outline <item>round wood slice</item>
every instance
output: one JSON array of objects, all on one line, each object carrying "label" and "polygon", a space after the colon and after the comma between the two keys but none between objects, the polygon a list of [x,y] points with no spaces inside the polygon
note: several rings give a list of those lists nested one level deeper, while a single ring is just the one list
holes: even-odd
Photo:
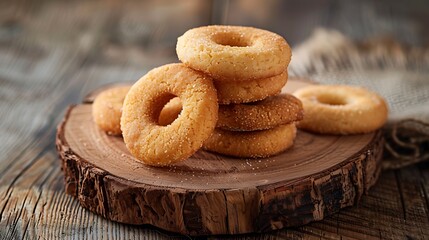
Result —
[{"label": "round wood slice", "polygon": [[[260,159],[240,159],[214,154],[200,150],[190,158],[175,166],[162,168],[147,166],[135,160],[127,150],[121,137],[112,137],[99,130],[92,120],[90,99],[84,104],[70,107],[63,121],[58,128],[56,145],[62,162],[65,179],[66,192],[76,197],[82,206],[108,219],[129,224],[150,224],[166,230],[191,235],[232,234],[267,231],[285,227],[302,225],[325,217],[343,208],[357,203],[360,198],[377,180],[380,170],[383,146],[381,131],[363,135],[343,136],[320,135],[299,131],[294,146],[290,149],[276,156]],[[309,83],[291,80],[283,91],[290,92]]]}]

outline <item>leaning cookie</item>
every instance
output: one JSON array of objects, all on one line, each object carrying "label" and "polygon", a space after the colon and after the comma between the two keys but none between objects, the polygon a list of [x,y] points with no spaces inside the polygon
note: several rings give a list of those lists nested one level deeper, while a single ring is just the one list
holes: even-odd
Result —
[{"label": "leaning cookie", "polygon": [[219,113],[217,125],[217,128],[234,131],[249,131],[269,129],[277,126],[299,121],[303,119],[304,114],[302,105],[300,100],[293,96],[288,94],[282,94],[270,97],[269,97],[261,101],[249,103],[250,104],[241,104],[219,105]]},{"label": "leaning cookie", "polygon": [[211,137],[204,142],[203,149],[209,151],[236,157],[251,158],[267,157],[278,154],[284,151],[292,146],[296,135],[296,128],[294,123],[283,125],[268,130],[245,132],[238,132],[228,131],[220,129],[216,129]]},{"label": "leaning cookie", "polygon": [[[211,78],[182,64],[169,64],[154,69],[150,71],[132,86],[125,98],[121,120],[121,129],[125,144],[130,153],[139,160],[148,165],[161,166],[170,165],[186,159],[198,150],[206,139],[211,135],[217,122],[218,110],[217,95]],[[167,126],[160,126],[158,120],[159,115],[165,104],[174,96],[178,96],[181,100],[183,106],[179,117]]]},{"label": "leaning cookie", "polygon": [[100,93],[96,96],[92,105],[92,111],[93,119],[97,126],[108,134],[111,135],[121,135],[120,120],[122,112],[123,103],[124,99],[130,88],[130,86],[119,86],[110,88]]},{"label": "leaning cookie", "polygon": [[298,125],[298,127],[309,131],[324,134],[338,134],[342,135],[367,133],[375,130],[383,126],[387,120],[388,113],[388,109],[384,99],[375,93],[360,87],[356,87],[340,85],[315,85],[296,90],[293,94],[302,101],[305,113],[305,117]]},{"label": "leaning cookie", "polygon": [[288,76],[288,72],[284,71],[283,73],[270,77],[266,78],[243,81],[233,81],[223,80],[223,81],[214,79],[214,84],[217,90],[219,104],[244,103],[258,101],[277,94],[281,92],[282,89],[287,82]]}]

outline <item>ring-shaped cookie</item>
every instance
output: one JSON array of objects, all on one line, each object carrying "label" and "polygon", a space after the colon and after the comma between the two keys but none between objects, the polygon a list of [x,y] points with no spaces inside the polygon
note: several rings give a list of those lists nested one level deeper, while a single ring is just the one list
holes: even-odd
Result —
[{"label": "ring-shaped cookie", "polygon": [[281,92],[282,89],[287,82],[289,72],[285,71],[278,75],[271,77],[266,78],[243,81],[219,81],[214,78],[214,84],[217,90],[219,104],[244,103],[258,101],[277,94]]},{"label": "ring-shaped cookie", "polygon": [[249,131],[269,129],[278,126],[302,120],[304,114],[302,105],[300,100],[289,94],[281,94],[275,96],[269,97],[263,100],[246,104],[240,104],[220,105],[217,126],[219,128],[232,131]]},{"label": "ring-shaped cookie", "polygon": [[339,134],[341,135],[367,133],[375,130],[383,126],[387,119],[388,113],[388,109],[384,99],[375,93],[360,87],[356,87],[340,85],[314,85],[299,89],[293,94],[302,101],[305,114],[304,118],[297,127],[310,131],[323,134]]},{"label": "ring-shaped cookie", "polygon": [[[169,64],[153,69],[134,84],[129,91],[124,101],[121,126],[124,141],[128,149],[136,158],[149,165],[169,165],[187,158],[197,151],[212,133],[216,124],[218,112],[217,96],[211,78],[181,64]],[[166,103],[174,96],[178,96],[181,100],[183,107],[181,112],[177,119],[167,126],[159,126],[158,121],[159,114]]]},{"label": "ring-shaped cookie", "polygon": [[120,120],[122,112],[122,108],[125,97],[131,86],[118,86],[107,89],[96,96],[92,105],[92,113],[94,122],[105,132],[110,135],[121,135]]},{"label": "ring-shaped cookie", "polygon": [[254,79],[266,78],[280,74],[286,70],[291,58],[291,50],[285,39],[279,35],[269,31],[250,27],[230,26],[222,26],[214,25],[191,29],[184,33],[177,41],[176,50],[179,59],[188,66],[194,69],[205,72],[217,80],[236,81],[244,81]]},{"label": "ring-shaped cookie", "polygon": [[216,128],[212,136],[204,142],[203,149],[213,152],[231,156],[249,158],[255,158],[272,156],[284,151],[292,146],[296,135],[296,127],[294,123],[283,125],[268,130],[245,132],[237,132],[224,130]]}]

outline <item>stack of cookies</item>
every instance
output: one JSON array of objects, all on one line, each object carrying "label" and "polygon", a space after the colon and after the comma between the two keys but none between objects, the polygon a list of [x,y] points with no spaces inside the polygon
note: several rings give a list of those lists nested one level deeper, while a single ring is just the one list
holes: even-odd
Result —
[{"label": "stack of cookies", "polygon": [[265,157],[277,154],[291,147],[296,135],[295,123],[303,118],[303,110],[301,102],[291,95],[280,93],[288,78],[287,67],[291,58],[291,50],[284,38],[272,32],[249,27],[225,26],[208,26],[189,30],[178,39],[176,50],[179,58],[184,63],[168,64],[151,70],[130,87],[110,89],[96,97],[93,106],[94,122],[103,130],[112,135],[122,134],[125,144],[132,155],[146,164],[157,166],[169,165],[185,160],[201,148],[218,153],[238,157]]},{"label": "stack of cookies", "polygon": [[286,83],[288,78],[287,67],[291,58],[291,50],[284,38],[272,32],[248,27],[226,26],[208,26],[189,30],[183,36],[179,37],[176,50],[179,58],[186,66],[206,74],[212,78],[217,92],[219,106],[218,121],[213,134],[203,143],[203,149],[214,152],[239,157],[265,157],[277,154],[292,146],[296,133],[295,122],[302,120],[303,116],[303,110],[301,102],[290,94],[279,94]]}]

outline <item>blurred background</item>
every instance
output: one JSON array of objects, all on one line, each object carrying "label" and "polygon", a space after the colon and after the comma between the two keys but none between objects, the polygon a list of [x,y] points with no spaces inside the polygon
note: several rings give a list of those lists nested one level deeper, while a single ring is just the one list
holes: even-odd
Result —
[{"label": "blurred background", "polygon": [[322,27],[337,30],[354,40],[361,40],[376,36],[389,36],[409,46],[427,46],[429,42],[429,1],[421,0],[405,1],[393,0],[305,0],[301,1],[283,0],[209,0],[205,1],[197,0],[153,0],[141,1],[97,0],[89,1],[41,0],[35,1],[13,0],[0,2],[0,62],[3,68],[7,58],[19,51],[28,55],[29,58],[37,58],[45,54],[56,54],[51,52],[58,48],[73,49],[73,54],[84,55],[85,61],[84,65],[101,63],[108,64],[134,66],[149,68],[169,62],[177,61],[175,54],[176,39],[188,29],[197,26],[212,24],[224,24],[253,26],[270,30],[284,36],[291,45],[295,46],[310,36],[315,29]]}]

